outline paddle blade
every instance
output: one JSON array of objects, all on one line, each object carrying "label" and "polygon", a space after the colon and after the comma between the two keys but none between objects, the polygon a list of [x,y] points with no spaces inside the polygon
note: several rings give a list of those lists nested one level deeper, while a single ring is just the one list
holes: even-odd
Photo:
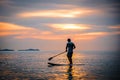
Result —
[{"label": "paddle blade", "polygon": [[47,60],[50,60],[54,57],[51,57]]}]

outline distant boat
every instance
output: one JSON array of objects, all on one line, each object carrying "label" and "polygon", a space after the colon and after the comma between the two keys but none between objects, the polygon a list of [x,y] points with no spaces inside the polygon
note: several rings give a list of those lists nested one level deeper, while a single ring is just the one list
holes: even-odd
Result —
[{"label": "distant boat", "polygon": [[12,49],[0,49],[0,51],[15,51]]},{"label": "distant boat", "polygon": [[20,51],[39,51],[39,49],[26,49],[24,50],[17,50]]}]

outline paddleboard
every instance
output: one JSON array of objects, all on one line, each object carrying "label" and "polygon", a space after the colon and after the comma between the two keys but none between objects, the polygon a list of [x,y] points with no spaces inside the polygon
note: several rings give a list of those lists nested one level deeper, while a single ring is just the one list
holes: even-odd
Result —
[{"label": "paddleboard", "polygon": [[52,63],[48,62],[49,65],[52,66],[74,66],[72,65],[78,66],[83,65],[85,64],[60,64]]}]

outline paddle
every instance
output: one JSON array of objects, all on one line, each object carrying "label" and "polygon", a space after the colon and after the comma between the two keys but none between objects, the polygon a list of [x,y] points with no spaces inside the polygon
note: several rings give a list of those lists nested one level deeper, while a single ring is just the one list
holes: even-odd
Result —
[{"label": "paddle", "polygon": [[62,54],[66,52],[65,50],[64,52],[62,52],[54,56],[49,58],[48,60],[50,60],[57,56]]}]

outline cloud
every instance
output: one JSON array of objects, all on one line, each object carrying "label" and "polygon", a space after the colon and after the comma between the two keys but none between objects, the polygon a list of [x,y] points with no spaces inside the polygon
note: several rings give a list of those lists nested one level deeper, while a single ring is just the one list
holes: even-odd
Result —
[{"label": "cloud", "polygon": [[1,25],[0,30],[0,31],[11,30],[32,30],[34,28],[32,28],[21,26],[14,24],[4,22],[0,22],[0,27]]},{"label": "cloud", "polygon": [[37,39],[50,40],[56,40],[65,39],[65,35],[61,35],[49,34],[43,34],[45,35],[38,34],[40,35],[32,35],[24,36],[26,35],[17,36],[14,38],[21,39],[29,38],[33,39]]},{"label": "cloud", "polygon": [[108,32],[90,32],[88,33],[77,34],[73,36],[76,37],[76,40],[93,40],[100,37],[105,36],[109,34]]},{"label": "cloud", "polygon": [[17,14],[17,16],[23,18],[38,17],[42,17],[57,18],[74,18],[81,17],[93,14],[100,13],[100,11],[98,10],[90,9],[86,8],[88,9],[84,8],[74,8],[70,9],[61,9],[47,10],[32,11],[30,12],[24,12]]},{"label": "cloud", "polygon": [[[15,24],[3,22],[0,22],[0,27],[1,25],[0,32],[0,37],[5,36],[12,36],[17,39],[28,39],[26,38],[36,39],[51,40],[58,40],[62,39],[71,38],[78,40],[91,40],[104,36],[110,35],[110,33],[108,32],[96,32],[82,33],[78,32],[74,34],[64,33],[66,34],[57,34],[53,31],[43,31],[39,29],[29,27],[17,25]],[[69,29],[74,31],[75,30],[83,30],[90,29],[90,26],[89,25],[77,24],[51,24],[50,26],[54,28],[59,28],[55,30],[59,32],[60,30],[63,31],[63,30],[68,31]],[[73,27],[66,27],[66,25],[69,26],[67,25],[71,26],[70,25]]]},{"label": "cloud", "polygon": [[13,2],[9,0],[0,0],[0,5],[3,6],[10,6],[8,5],[13,4]]},{"label": "cloud", "polygon": [[0,36],[8,36],[12,35],[17,36],[23,36],[21,35],[27,36],[24,38],[26,38],[31,35],[31,36],[34,35],[43,34],[41,35],[51,34],[51,32],[47,31],[38,30],[34,28],[23,26],[18,25],[10,23],[2,22],[0,22]]},{"label": "cloud", "polygon": [[41,35],[29,35],[26,37],[25,35],[17,36],[16,37],[16,38],[21,39],[28,38],[37,39],[50,40],[59,40],[64,39],[62,40],[69,38],[71,38],[75,40],[95,40],[97,38],[108,35],[110,34],[106,32],[92,32],[90,33],[83,33],[81,34],[77,33],[73,35],[69,34],[47,34],[43,35],[45,34]]},{"label": "cloud", "polygon": [[112,30],[113,31],[109,34],[114,35],[120,35],[120,25],[116,25],[114,26],[109,26],[108,28]]},{"label": "cloud", "polygon": [[113,29],[120,29],[120,25],[115,25],[117,26],[111,26],[108,28]]},{"label": "cloud", "polygon": [[45,24],[49,27],[50,27],[60,30],[83,30],[90,29],[90,25],[80,24]]},{"label": "cloud", "polygon": [[48,40],[46,39],[51,40],[63,39],[61,38],[67,35],[59,35],[59,38],[58,35],[54,34],[50,31],[43,31],[39,29],[39,30],[34,28],[23,26],[18,25],[10,23],[2,22],[0,22],[0,27],[1,25],[0,32],[0,37],[10,36],[17,39],[25,39],[29,38],[34,39],[43,39]]},{"label": "cloud", "polygon": [[111,35],[120,35],[120,31],[114,31],[116,32],[112,32]]}]

